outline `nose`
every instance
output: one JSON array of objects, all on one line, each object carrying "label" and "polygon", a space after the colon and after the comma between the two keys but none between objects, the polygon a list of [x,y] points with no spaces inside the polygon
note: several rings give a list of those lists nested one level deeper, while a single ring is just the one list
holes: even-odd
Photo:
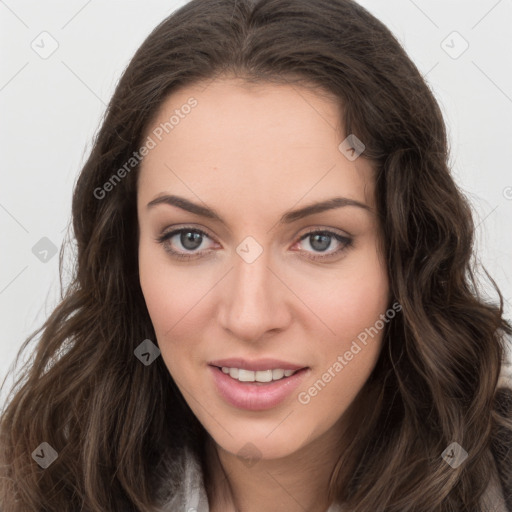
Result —
[{"label": "nose", "polygon": [[269,332],[278,332],[287,328],[292,318],[291,305],[293,294],[285,284],[285,280],[272,267],[270,251],[265,251],[254,261],[249,263],[235,253],[233,257],[233,267],[226,278],[220,291],[220,302],[218,317],[220,325],[233,336],[237,339],[250,342],[262,339]]}]

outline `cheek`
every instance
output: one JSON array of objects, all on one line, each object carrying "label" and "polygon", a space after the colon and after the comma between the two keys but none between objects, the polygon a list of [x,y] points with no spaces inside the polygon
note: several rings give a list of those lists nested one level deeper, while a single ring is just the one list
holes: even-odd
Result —
[{"label": "cheek", "polygon": [[175,380],[181,382],[195,376],[201,338],[201,332],[205,323],[212,315],[211,305],[208,301],[208,295],[217,280],[211,272],[190,269],[185,266],[180,268],[171,264],[165,251],[159,247],[154,248],[146,241],[139,246],[139,271],[140,283],[146,305],[156,336],[162,359]]},{"label": "cheek", "polygon": [[198,292],[196,288],[190,285],[190,276],[185,273],[173,270],[158,248],[150,248],[147,243],[139,246],[139,271],[140,283],[147,309],[151,319],[163,357],[177,330],[182,329],[187,320],[187,313],[190,309]]},{"label": "cheek", "polygon": [[320,348],[315,370],[308,382],[301,389],[297,401],[318,413],[326,413],[334,419],[350,404],[367,380],[376,362],[380,352],[385,328],[395,315],[394,311],[387,315],[389,304],[389,293],[387,273],[384,265],[380,262],[376,251],[368,251],[367,256],[359,258],[356,262],[343,270],[329,287],[328,294],[324,290],[309,288],[311,309],[319,312],[319,316],[328,329],[322,329],[322,334],[315,337]]},{"label": "cheek", "polygon": [[347,260],[346,265],[341,265],[339,271],[330,274],[328,283],[320,285],[312,280],[302,282],[308,299],[308,304],[327,328],[326,335],[323,339],[328,345],[342,349],[367,328],[373,326],[381,314],[385,313],[389,299],[389,286],[386,267],[380,260],[376,248],[365,251],[360,251],[354,259]]},{"label": "cheek", "polygon": [[150,318],[155,332],[156,338],[155,342],[159,347],[162,359],[168,370],[178,384],[186,379],[187,369],[183,362],[189,360],[187,353],[190,347],[186,344],[173,342],[176,338],[176,331],[180,328],[186,313],[183,298],[176,300],[177,294],[176,287],[169,288],[166,281],[158,271],[158,267],[141,265],[140,278],[141,286]]},{"label": "cheek", "polygon": [[339,338],[346,342],[355,338],[366,329],[374,325],[380,315],[384,313],[388,304],[388,288],[386,277],[377,269],[369,269],[365,276],[353,276],[345,281],[344,285],[340,287],[335,301],[334,299],[329,311],[331,315],[334,330]]},{"label": "cheek", "polygon": [[170,264],[168,257],[161,246],[151,247],[149,241],[142,241],[139,247],[139,273],[140,283],[148,311],[152,320],[155,331],[159,334],[174,332],[182,323],[187,321],[187,314],[194,304],[198,302],[207,289],[207,285],[200,279],[195,278],[192,272],[177,268]]}]

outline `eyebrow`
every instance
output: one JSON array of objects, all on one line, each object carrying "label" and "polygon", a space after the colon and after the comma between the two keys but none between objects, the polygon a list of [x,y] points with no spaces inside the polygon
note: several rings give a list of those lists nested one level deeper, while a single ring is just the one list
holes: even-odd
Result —
[{"label": "eyebrow", "polygon": [[[302,208],[287,212],[283,214],[279,222],[282,224],[289,224],[296,221],[311,215],[338,208],[348,206],[357,207],[371,212],[371,208],[365,204],[355,200],[343,197],[337,197],[314,203]],[[214,209],[194,203],[187,199],[179,196],[165,194],[157,197],[147,204],[147,208],[150,209],[161,204],[171,205],[194,214],[226,224],[222,218]]]}]

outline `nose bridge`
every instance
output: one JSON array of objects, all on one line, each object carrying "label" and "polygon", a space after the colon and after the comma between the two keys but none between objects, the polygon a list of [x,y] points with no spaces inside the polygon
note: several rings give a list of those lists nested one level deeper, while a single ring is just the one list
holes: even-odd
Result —
[{"label": "nose bridge", "polygon": [[248,237],[237,247],[236,252],[233,256],[233,269],[230,273],[231,277],[228,281],[227,289],[223,292],[221,321],[224,328],[229,329],[236,338],[248,340],[255,340],[261,337],[267,330],[283,327],[286,319],[285,304],[282,287],[269,268],[272,265],[270,251],[264,249],[255,240]]}]

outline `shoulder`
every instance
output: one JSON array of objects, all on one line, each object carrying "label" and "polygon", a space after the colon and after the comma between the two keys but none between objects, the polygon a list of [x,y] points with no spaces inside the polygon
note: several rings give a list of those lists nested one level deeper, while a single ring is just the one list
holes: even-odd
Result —
[{"label": "shoulder", "polygon": [[[512,394],[512,361],[508,360],[502,364],[497,388],[507,388]],[[511,337],[510,345],[512,346],[512,339]]]},{"label": "shoulder", "polygon": [[175,475],[177,469],[182,476],[180,481],[173,486],[169,491],[165,500],[158,512],[177,512],[193,510],[196,512],[209,512],[208,501],[204,483],[203,472],[200,462],[188,447],[185,445],[179,454],[172,463]]},{"label": "shoulder", "polygon": [[495,464],[495,471],[484,496],[485,504],[482,510],[495,510],[499,512],[509,512],[512,508],[512,384],[512,365],[509,360],[503,364],[500,375],[494,400],[494,417],[495,423],[492,438],[491,450]]},{"label": "shoulder", "polygon": [[497,471],[495,471],[485,492],[481,499],[481,506],[483,511],[504,512],[510,512],[505,500],[502,486],[499,479]]}]

